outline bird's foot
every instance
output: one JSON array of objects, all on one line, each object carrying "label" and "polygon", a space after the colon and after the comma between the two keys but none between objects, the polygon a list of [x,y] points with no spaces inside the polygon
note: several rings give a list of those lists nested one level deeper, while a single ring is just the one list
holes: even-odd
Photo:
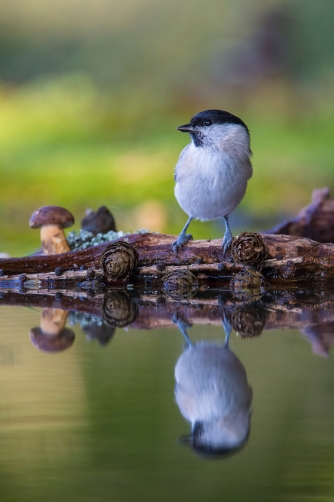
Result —
[{"label": "bird's foot", "polygon": [[172,249],[175,254],[177,254],[178,250],[182,248],[185,244],[191,240],[193,240],[193,236],[190,234],[181,233],[178,237],[178,239],[172,243]]},{"label": "bird's foot", "polygon": [[192,343],[187,333],[187,328],[193,327],[191,326],[193,325],[186,320],[176,311],[173,315],[172,320],[174,324],[176,324],[180,332],[181,332],[189,346],[193,344]]},{"label": "bird's foot", "polygon": [[224,257],[229,248],[233,240],[233,236],[232,236],[231,232],[226,231],[222,242],[223,253]]},{"label": "bird's foot", "polygon": [[232,330],[232,326],[230,320],[227,319],[225,315],[224,318],[223,317],[222,322],[225,334],[225,347],[228,347],[229,338]]}]

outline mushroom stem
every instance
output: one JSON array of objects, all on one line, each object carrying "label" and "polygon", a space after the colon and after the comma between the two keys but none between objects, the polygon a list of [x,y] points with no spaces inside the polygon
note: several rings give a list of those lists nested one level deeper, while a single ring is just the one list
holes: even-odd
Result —
[{"label": "mushroom stem", "polygon": [[63,229],[60,225],[56,224],[49,224],[41,226],[41,237],[42,247],[44,255],[49,255],[65,253],[70,251],[70,248],[65,236]]},{"label": "mushroom stem", "polygon": [[42,312],[40,323],[40,327],[43,334],[48,335],[53,335],[51,336],[57,335],[64,329],[68,315],[68,312],[61,309],[51,308],[44,308]]}]

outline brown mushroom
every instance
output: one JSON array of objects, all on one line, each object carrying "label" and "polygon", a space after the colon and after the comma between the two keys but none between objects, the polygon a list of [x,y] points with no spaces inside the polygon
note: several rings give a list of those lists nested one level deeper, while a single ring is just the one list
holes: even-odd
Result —
[{"label": "brown mushroom", "polygon": [[83,330],[87,335],[86,339],[90,341],[94,339],[98,341],[101,346],[106,346],[113,337],[115,333],[116,326],[110,326],[105,322],[100,320],[93,319],[89,324],[82,327]]},{"label": "brown mushroom", "polygon": [[30,337],[33,344],[40,350],[48,352],[60,352],[68,348],[73,344],[75,336],[72,330],[65,328],[66,321],[69,313],[61,309],[53,308],[46,308],[43,309],[39,327],[32,328],[30,332]]},{"label": "brown mushroom", "polygon": [[86,210],[86,216],[82,219],[81,226],[82,229],[90,232],[96,235],[99,233],[106,233],[110,231],[116,231],[115,221],[112,214],[110,212],[105,206],[100,206],[97,211]]},{"label": "brown mushroom", "polygon": [[63,229],[72,226],[74,222],[74,217],[69,211],[63,208],[55,206],[44,206],[34,211],[29,222],[29,226],[34,229],[41,228],[41,237],[42,247],[44,255],[60,254],[71,250],[65,236]]},{"label": "brown mushroom", "polygon": [[41,350],[45,352],[50,352],[54,353],[61,352],[69,348],[73,344],[75,336],[73,331],[66,328],[61,331],[58,335],[52,336],[47,336],[42,332],[41,328],[36,327],[31,329],[30,334],[30,339],[34,346]]}]

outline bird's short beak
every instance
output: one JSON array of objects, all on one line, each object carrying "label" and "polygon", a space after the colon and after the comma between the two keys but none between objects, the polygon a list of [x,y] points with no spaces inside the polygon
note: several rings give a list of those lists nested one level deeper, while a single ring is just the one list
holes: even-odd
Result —
[{"label": "bird's short beak", "polygon": [[191,133],[195,131],[194,126],[193,128],[192,124],[184,124],[186,125],[182,125],[178,127],[177,126],[177,130],[181,131],[182,132],[186,132]]}]

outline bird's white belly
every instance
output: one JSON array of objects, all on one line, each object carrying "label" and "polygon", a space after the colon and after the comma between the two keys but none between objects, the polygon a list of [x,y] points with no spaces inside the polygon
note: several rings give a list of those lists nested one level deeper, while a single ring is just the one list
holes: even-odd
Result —
[{"label": "bird's white belly", "polygon": [[[221,218],[228,215],[235,209],[242,199],[246,190],[248,176],[245,175],[245,170],[239,165],[236,167],[231,159],[225,159],[224,165],[220,160],[214,163],[212,158],[209,164],[205,158],[199,160],[195,163],[187,164],[183,162],[175,187],[175,195],[178,202],[181,207],[188,215],[201,220],[211,220]],[[245,161],[249,162],[248,157]]]}]

